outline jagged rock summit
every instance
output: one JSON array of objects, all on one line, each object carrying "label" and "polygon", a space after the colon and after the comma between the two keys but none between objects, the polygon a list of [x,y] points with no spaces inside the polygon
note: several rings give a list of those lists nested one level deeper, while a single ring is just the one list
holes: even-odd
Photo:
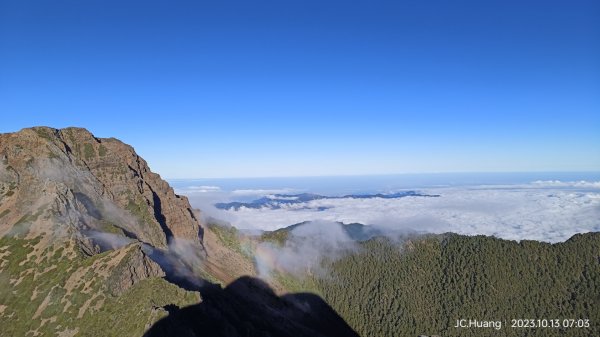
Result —
[{"label": "jagged rock summit", "polygon": [[178,238],[201,244],[202,238],[202,229],[186,197],[176,195],[171,187],[155,173],[151,172],[146,162],[137,155],[132,147],[114,138],[95,138],[87,129],[77,128],[56,129],[45,127],[26,128],[18,132],[0,135],[0,212],[2,216],[0,224],[0,236],[9,232],[35,235],[42,232],[76,236],[90,254],[97,253],[107,246],[115,244],[108,236],[96,235],[100,233],[109,233],[138,240],[158,248],[166,248],[171,238]]}]

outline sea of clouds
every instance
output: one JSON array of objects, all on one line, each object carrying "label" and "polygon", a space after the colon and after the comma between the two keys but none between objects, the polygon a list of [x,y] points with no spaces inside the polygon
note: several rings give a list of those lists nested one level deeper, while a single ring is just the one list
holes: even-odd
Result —
[{"label": "sea of clouds", "polygon": [[191,186],[180,188],[176,191],[188,196],[193,206],[199,208],[207,215],[227,221],[238,228],[249,230],[273,230],[305,221],[338,221],[346,223],[356,222],[374,226],[384,230],[438,233],[451,232],[469,235],[489,235],[512,240],[522,240],[526,239],[553,242],[563,241],[575,234],[600,230],[600,182],[590,181],[577,181],[571,182],[551,180],[547,181],[534,181],[529,184],[461,186],[419,189],[418,192],[441,195],[437,198],[427,197],[407,197],[395,199],[374,198],[370,199],[346,198],[313,200],[305,203],[290,204],[278,209],[265,208],[255,209],[242,207],[238,211],[215,209],[214,203],[226,200],[238,200],[242,197],[246,198],[267,196],[271,194],[300,192],[290,188],[222,191],[218,186]]}]

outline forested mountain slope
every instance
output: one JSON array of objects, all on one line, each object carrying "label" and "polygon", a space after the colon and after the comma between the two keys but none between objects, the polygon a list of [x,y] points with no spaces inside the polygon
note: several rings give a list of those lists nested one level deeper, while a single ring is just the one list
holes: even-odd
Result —
[{"label": "forested mountain slope", "polygon": [[[399,240],[377,237],[361,243],[359,248],[344,256],[325,263],[327,272],[302,278],[299,288],[306,287],[319,294],[362,336],[413,336],[422,335],[459,336],[595,336],[600,334],[600,233],[577,234],[566,242],[554,244],[531,241],[516,242],[483,236],[470,237],[452,234],[409,237]],[[533,319],[560,320],[559,328],[512,328],[512,319]],[[481,321],[501,321],[501,330],[490,328],[455,328],[458,319],[475,319]],[[576,322],[563,322],[564,319],[588,320]],[[564,329],[563,323],[575,326]],[[579,324],[590,327],[575,327]],[[542,322],[536,324],[556,324]]]}]

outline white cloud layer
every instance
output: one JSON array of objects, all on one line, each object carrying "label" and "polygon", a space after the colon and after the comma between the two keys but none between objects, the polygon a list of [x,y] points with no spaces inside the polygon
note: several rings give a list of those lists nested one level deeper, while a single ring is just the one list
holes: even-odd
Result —
[{"label": "white cloud layer", "polygon": [[[258,209],[242,208],[238,211],[228,211],[218,210],[213,216],[229,221],[238,228],[251,229],[272,230],[308,220],[317,221],[341,221],[345,223],[358,222],[392,230],[412,230],[436,233],[451,232],[470,235],[485,234],[513,240],[527,239],[554,242],[563,241],[577,233],[600,231],[600,184],[596,182],[569,182],[551,181],[537,182],[528,185],[510,186],[490,186],[455,188],[440,188],[423,190],[422,192],[441,195],[437,198],[423,197],[407,197],[395,199],[358,199],[350,198],[313,200],[309,202],[285,205],[280,209]],[[266,190],[264,194],[274,193]]]}]

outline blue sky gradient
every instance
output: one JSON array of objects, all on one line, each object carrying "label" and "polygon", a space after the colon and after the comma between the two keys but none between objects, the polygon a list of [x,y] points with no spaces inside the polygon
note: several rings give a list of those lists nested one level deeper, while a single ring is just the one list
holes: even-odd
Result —
[{"label": "blue sky gradient", "polygon": [[600,20],[599,1],[101,1],[0,1],[0,133],[35,125],[87,127],[99,137],[117,137],[134,146],[156,171],[169,178],[386,174],[407,172],[532,171],[600,171]]}]

